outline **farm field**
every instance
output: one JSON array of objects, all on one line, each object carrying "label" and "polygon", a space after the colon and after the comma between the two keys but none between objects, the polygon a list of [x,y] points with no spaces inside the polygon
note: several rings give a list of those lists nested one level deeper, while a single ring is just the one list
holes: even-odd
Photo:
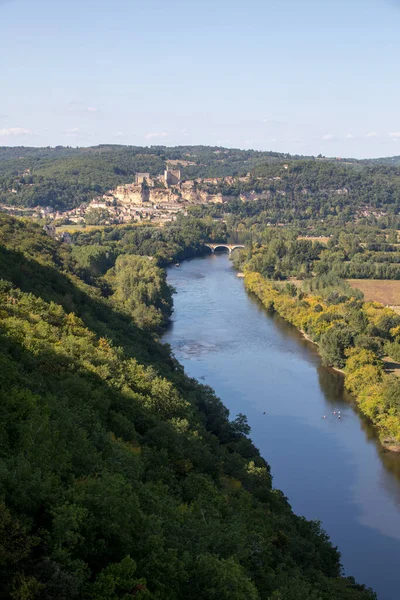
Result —
[{"label": "farm field", "polygon": [[298,239],[306,240],[311,241],[317,241],[323,244],[326,244],[329,240],[330,238],[327,236],[298,236]]},{"label": "farm field", "polygon": [[113,228],[119,227],[123,227],[128,225],[138,227],[146,225],[147,226],[157,226],[153,223],[149,222],[142,222],[138,223],[125,223],[109,225],[93,225],[73,224],[57,226],[55,231],[58,233],[65,231],[71,233],[79,231],[83,231],[100,230],[112,227]]},{"label": "farm field", "polygon": [[273,282],[274,284],[275,285],[283,287],[287,284],[290,283],[294,284],[295,286],[299,288],[303,284],[303,280],[295,278],[296,277],[289,277],[288,279],[284,280],[277,280]]},{"label": "farm field", "polygon": [[364,294],[365,301],[376,301],[393,308],[396,312],[400,313],[400,280],[383,280],[361,279],[349,279],[348,282],[352,287],[360,289]]},{"label": "farm field", "polygon": [[65,225],[57,226],[56,228],[56,232],[59,233],[63,231],[70,232],[68,233],[73,233],[77,231],[88,231],[96,229],[103,229],[107,226],[96,225],[90,226],[92,225],[70,224],[69,225]]}]

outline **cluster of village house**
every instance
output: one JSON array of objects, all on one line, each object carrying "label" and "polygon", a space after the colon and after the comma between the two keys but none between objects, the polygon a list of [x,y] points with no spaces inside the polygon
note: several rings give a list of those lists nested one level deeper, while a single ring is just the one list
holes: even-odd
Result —
[{"label": "cluster of village house", "polygon": [[136,173],[134,183],[121,185],[103,195],[92,200],[85,210],[101,209],[107,211],[113,223],[123,223],[135,221],[150,220],[159,222],[176,220],[176,215],[180,212],[186,213],[185,207],[187,203],[180,192],[182,187],[180,171],[166,169],[163,176],[151,177],[149,173]]},{"label": "cluster of village house", "polygon": [[[109,224],[127,223],[138,221],[150,221],[160,223],[175,220],[178,213],[187,214],[187,205],[209,202],[220,203],[228,200],[220,194],[211,194],[204,190],[203,184],[215,185],[222,181],[228,185],[234,183],[235,177],[198,179],[182,182],[180,170],[167,168],[163,174],[153,177],[148,173],[136,173],[134,183],[120,185],[101,196],[95,198],[89,202],[67,211],[58,211],[50,207],[37,207],[30,211],[30,216],[38,218],[45,218],[49,221],[61,221],[65,224],[72,223],[85,223],[88,211],[102,211],[103,215],[102,223]],[[248,176],[238,179],[247,180]]]},{"label": "cluster of village house", "polygon": [[167,169],[163,176],[151,177],[149,173],[136,173],[134,183],[121,185],[101,196],[95,198],[90,202],[70,210],[61,212],[47,207],[36,209],[40,216],[55,220],[61,219],[65,222],[80,223],[85,222],[88,211],[101,210],[105,216],[102,221],[106,224],[125,223],[135,221],[149,220],[162,222],[174,220],[178,212],[183,212],[185,203],[181,201],[177,192],[181,184],[180,171]]},{"label": "cluster of village house", "polygon": [[163,221],[174,220],[178,212],[184,212],[186,203],[180,192],[181,184],[180,170],[166,169],[164,175],[151,178],[150,173],[137,173],[133,183],[119,186],[103,195],[70,210],[62,211],[49,207],[38,206],[34,208],[26,209],[20,207],[0,206],[0,210],[16,214],[25,214],[35,218],[45,218],[49,221],[61,220],[65,223],[84,223],[88,211],[101,209],[106,217],[104,220],[105,224],[123,223],[135,221],[150,220]]}]

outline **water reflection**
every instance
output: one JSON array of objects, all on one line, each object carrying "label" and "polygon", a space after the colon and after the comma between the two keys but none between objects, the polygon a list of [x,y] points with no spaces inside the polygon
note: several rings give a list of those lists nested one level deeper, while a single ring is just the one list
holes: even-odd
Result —
[{"label": "water reflection", "polygon": [[320,387],[328,401],[334,406],[343,405],[351,399],[344,389],[344,384],[343,375],[320,365],[317,368],[318,380]]}]

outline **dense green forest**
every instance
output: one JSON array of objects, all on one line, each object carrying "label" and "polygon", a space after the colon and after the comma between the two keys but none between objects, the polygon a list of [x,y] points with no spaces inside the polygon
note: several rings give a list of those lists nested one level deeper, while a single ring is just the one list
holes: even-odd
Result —
[{"label": "dense green forest", "polygon": [[[208,217],[201,219],[179,215],[176,221],[167,223],[162,228],[145,225],[139,227],[135,225],[111,226],[96,229],[76,231],[72,236],[74,246],[72,251],[76,257],[81,257],[82,264],[87,264],[86,256],[98,254],[100,262],[96,267],[96,259],[93,258],[92,268],[103,273],[112,263],[112,257],[122,253],[154,257],[159,265],[164,266],[177,261],[204,254],[204,242],[225,242],[228,236],[226,224],[220,221],[214,221]],[[110,258],[105,259],[107,252]]]},{"label": "dense green forest", "polygon": [[[120,184],[132,182],[136,172],[149,172],[153,176],[163,172],[168,160],[181,161],[182,179],[235,177],[234,181],[198,184],[211,194],[222,193],[229,201],[221,206],[207,206],[201,209],[206,214],[221,216],[226,214],[274,223],[283,222],[288,224],[318,219],[344,223],[351,219],[365,218],[365,209],[373,217],[373,212],[384,212],[393,217],[400,212],[400,178],[397,161],[362,161],[293,156],[278,153],[199,146],[183,146],[172,148],[161,146],[144,147],[104,145],[90,148],[0,148],[0,202],[20,207],[47,206],[62,209],[74,207],[88,201]],[[248,202],[242,202],[243,195],[250,194]]]},{"label": "dense green forest", "polygon": [[[111,237],[72,247],[51,240],[37,225],[3,216],[0,220],[0,364],[0,599],[5,600],[112,600],[134,598],[169,600],[373,600],[375,594],[341,574],[340,557],[319,524],[294,515],[283,493],[273,488],[270,469],[248,437],[249,429],[243,414],[231,419],[227,410],[211,389],[187,377],[166,346],[158,341],[159,330],[171,305],[171,293],[159,264],[174,250],[178,236],[183,244],[180,251],[197,251],[184,245],[186,231],[172,233],[168,251],[162,252],[159,231],[146,232],[149,258],[135,254],[136,234],[130,239],[130,251],[123,252],[112,230],[100,235]],[[160,311],[161,321],[147,323],[142,317],[146,309]]]},{"label": "dense green forest", "polygon": [[[377,164],[320,160],[291,160],[264,163],[255,167],[246,180],[236,179],[232,185],[222,182],[215,184],[202,184],[209,193],[223,193],[227,199],[226,204],[213,206],[208,205],[197,208],[199,214],[210,214],[214,216],[229,214],[237,225],[245,220],[252,225],[282,223],[288,225],[303,226],[318,220],[333,225],[343,225],[348,222],[356,220],[375,221],[383,216],[390,222],[399,223],[398,214],[400,210],[400,175],[397,167]],[[243,197],[251,198],[244,203]]]},{"label": "dense green forest", "polygon": [[254,231],[251,245],[246,251],[235,255],[234,259],[237,267],[241,269],[245,263],[249,270],[261,273],[266,279],[283,280],[290,278],[303,279],[329,274],[341,279],[400,279],[400,247],[396,230],[382,230],[372,227],[356,227],[351,225],[343,228],[338,227],[330,229],[329,237],[308,239],[298,235],[299,231],[280,228],[267,228],[263,231]]}]

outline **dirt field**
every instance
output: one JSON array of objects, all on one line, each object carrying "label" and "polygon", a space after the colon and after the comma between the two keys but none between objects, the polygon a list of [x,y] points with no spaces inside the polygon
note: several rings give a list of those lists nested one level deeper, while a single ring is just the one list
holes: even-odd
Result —
[{"label": "dirt field", "polygon": [[64,231],[71,233],[78,231],[89,231],[95,229],[102,229],[106,226],[86,226],[78,224],[71,224],[69,225],[57,226],[56,229],[57,233]]},{"label": "dirt field", "polygon": [[383,361],[383,366],[386,372],[386,373],[396,375],[394,376],[400,377],[400,363],[399,363],[395,361],[391,358],[387,356],[382,359]]},{"label": "dirt field", "polygon": [[167,160],[168,167],[169,166],[170,166],[174,167],[178,165],[187,166],[194,165],[198,164],[196,162],[185,160],[175,160],[169,159],[171,160]]},{"label": "dirt field", "polygon": [[389,306],[400,313],[400,280],[383,280],[351,279],[347,281],[354,287],[360,289],[364,294],[365,301],[376,301]]},{"label": "dirt field", "polygon": [[299,236],[298,239],[303,239],[311,241],[318,241],[323,244],[326,244],[330,238],[325,236]]},{"label": "dirt field", "polygon": [[303,281],[304,280],[300,280],[293,277],[290,277],[286,280],[281,280],[283,281],[277,280],[275,280],[273,281],[274,285],[282,286],[282,287],[288,283],[292,283],[293,284],[297,287],[299,287],[302,285]]},{"label": "dirt field", "polygon": [[145,225],[155,226],[155,224],[146,222],[141,222],[139,223],[132,223],[126,224],[128,223],[109,225],[89,225],[85,226],[80,224],[72,224],[68,225],[58,226],[56,228],[57,233],[64,231],[72,233],[79,231],[90,231],[95,229],[100,230],[104,229],[107,227],[122,227],[125,225],[129,225],[139,227]]}]

